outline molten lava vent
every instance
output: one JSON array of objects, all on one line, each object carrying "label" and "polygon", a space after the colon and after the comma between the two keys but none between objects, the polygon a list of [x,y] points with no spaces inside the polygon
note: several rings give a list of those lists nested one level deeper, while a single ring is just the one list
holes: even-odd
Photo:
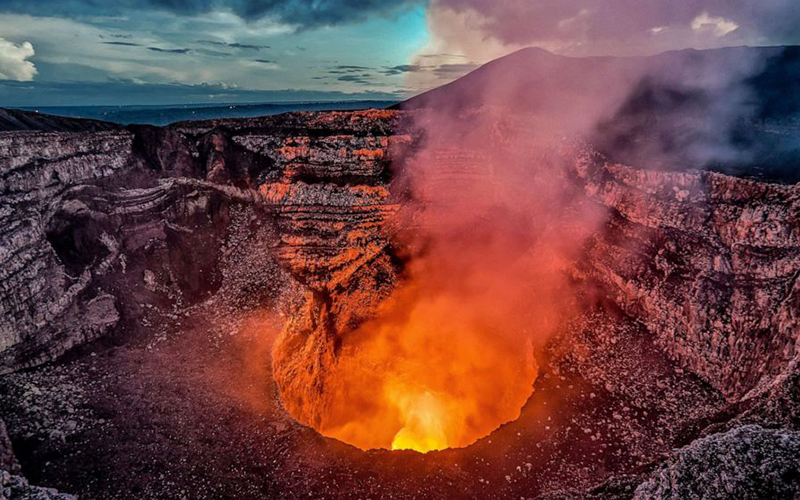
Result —
[{"label": "molten lava vent", "polygon": [[[506,116],[483,112],[462,129],[437,127],[437,118],[421,114],[413,126],[425,132],[428,146],[395,163],[396,179],[381,202],[387,207],[393,197],[402,199],[404,210],[372,214],[365,222],[347,227],[336,237],[365,243],[325,255],[307,255],[299,260],[298,252],[309,252],[312,246],[295,245],[285,251],[286,260],[313,288],[291,316],[275,349],[274,370],[286,408],[295,418],[325,434],[361,448],[410,449],[424,452],[468,445],[517,417],[530,396],[538,369],[535,353],[570,308],[572,294],[562,272],[563,264],[596,218],[579,210],[564,216],[569,201],[557,158],[533,158],[525,152],[495,146],[513,144],[514,134]],[[316,250],[334,222],[318,219],[312,227],[305,218],[286,220],[286,231],[315,242]],[[533,198],[517,189],[522,185],[540,185],[543,195]],[[364,213],[365,206],[349,207],[350,212]]]},{"label": "molten lava vent", "polygon": [[492,328],[491,313],[479,310],[469,311],[460,297],[409,290],[392,299],[379,318],[348,334],[338,364],[334,367],[331,399],[326,404],[327,413],[317,428],[323,433],[363,448],[413,449],[421,452],[468,445],[503,424],[518,417],[520,409],[530,395],[537,368],[530,348],[528,352]]}]

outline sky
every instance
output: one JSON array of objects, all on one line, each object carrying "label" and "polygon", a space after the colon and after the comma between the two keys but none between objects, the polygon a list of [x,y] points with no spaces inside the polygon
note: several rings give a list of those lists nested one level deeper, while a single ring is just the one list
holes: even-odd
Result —
[{"label": "sky", "polygon": [[708,48],[735,45],[800,44],[800,2],[794,0],[202,0],[0,0],[0,106],[97,105],[212,103],[376,99],[397,100],[456,79],[482,63],[526,46],[538,46],[563,55],[642,55],[683,48]]}]

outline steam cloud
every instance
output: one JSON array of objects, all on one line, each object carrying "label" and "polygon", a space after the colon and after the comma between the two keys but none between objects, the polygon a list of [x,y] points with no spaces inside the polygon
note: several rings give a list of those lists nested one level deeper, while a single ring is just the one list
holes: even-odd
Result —
[{"label": "steam cloud", "polygon": [[599,2],[592,0],[539,0],[530,2],[479,0],[434,0],[430,7],[432,17],[449,17],[451,21],[460,14],[469,30],[440,30],[437,34],[447,32],[451,44],[459,45],[457,38],[493,38],[507,48],[533,44],[563,53],[579,55],[618,55],[650,53],[691,47],[706,48],[742,44],[790,44],[798,42],[797,26],[800,19],[800,7],[790,0],[769,0],[762,2],[716,0],[689,0],[678,2],[666,0],[614,0]]},{"label": "steam cloud", "polygon": [[467,445],[517,417],[531,393],[538,369],[535,353],[576,309],[576,297],[568,272],[586,238],[597,230],[605,215],[597,206],[585,203],[585,195],[569,180],[572,155],[560,152],[560,131],[579,116],[515,111],[516,81],[503,71],[498,79],[490,75],[486,97],[467,102],[469,93],[439,92],[414,117],[414,129],[422,135],[422,144],[413,157],[395,167],[397,171],[392,189],[407,208],[402,231],[395,242],[406,264],[404,281],[373,319],[344,336],[334,381],[327,389],[334,392],[322,432],[365,448],[377,447],[410,448],[422,451]]},{"label": "steam cloud", "polygon": [[[434,0],[429,9],[431,44],[423,50],[419,62],[427,52],[457,52],[474,61],[497,57],[529,44],[560,54],[573,56],[600,55],[605,56],[581,61],[521,55],[493,72],[512,82],[494,86],[488,71],[471,83],[484,89],[480,95],[474,92],[458,104],[482,102],[517,108],[531,108],[531,102],[546,101],[535,111],[566,126],[563,132],[585,137],[612,159],[650,168],[682,169],[710,168],[730,173],[758,174],[773,180],[796,180],[785,171],[786,164],[795,164],[800,157],[798,141],[768,131],[798,119],[800,104],[792,91],[800,66],[797,47],[738,49],[737,45],[791,44],[799,37],[792,29],[800,20],[800,7],[782,0],[757,3],[698,0],[678,3],[655,0],[633,3],[623,0],[598,3],[584,0],[522,2],[467,0]],[[711,52],[692,52],[689,48],[721,48]],[[419,86],[425,77],[416,74],[411,85]],[[640,57],[677,49],[649,60]],[[762,163],[761,173],[751,170],[754,162]],[[607,55],[627,57],[615,59]]]},{"label": "steam cloud", "polygon": [[[508,63],[503,69],[505,82],[497,91],[491,81],[477,82],[484,92],[460,99],[460,103],[490,102],[515,108],[529,106],[530,101],[550,101],[550,107],[537,111],[567,125],[564,132],[587,137],[610,158],[635,165],[671,169],[710,168],[730,173],[753,173],[752,164],[762,162],[760,174],[769,179],[796,181],[784,167],[800,159],[798,141],[767,132],[773,124],[795,120],[800,108],[792,89],[800,67],[796,48],[765,50],[744,52],[731,49],[718,53],[664,55],[652,62],[600,60],[569,64],[530,57],[517,58],[517,64],[527,66],[523,71]],[[777,0],[756,3],[698,0],[677,3],[664,0],[594,2],[590,0],[543,0],[531,2],[468,0],[434,0],[427,11],[431,40],[413,63],[446,62],[426,56],[431,53],[457,53],[469,61],[487,61],[530,45],[568,56],[644,56],[672,50],[730,47],[740,45],[785,45],[799,42],[800,6],[793,2]],[[409,76],[409,86],[423,88],[443,83],[430,75],[418,73]]]},{"label": "steam cloud", "polygon": [[[413,207],[396,246],[406,251],[406,280],[374,319],[343,339],[338,404],[326,433],[363,446],[411,447],[423,451],[449,446],[464,446],[518,415],[536,377],[536,364],[528,358],[579,308],[579,293],[568,272],[589,237],[600,229],[607,215],[604,209],[590,202],[574,177],[582,144],[588,143],[612,157],[632,160],[640,167],[677,169],[745,164],[755,159],[754,141],[736,141],[743,131],[770,113],[762,89],[782,86],[773,73],[797,57],[793,50],[732,48],[706,52],[680,51],[649,58],[635,57],[571,58],[529,48],[489,64],[453,84],[417,97],[406,106],[416,109],[415,126],[425,139],[415,157],[400,165],[392,192],[405,194],[407,206]],[[647,2],[649,9],[632,8],[629,1],[608,2],[601,10],[594,1],[493,2],[442,0],[433,3],[434,14],[443,9],[464,16],[502,45],[540,40],[556,43],[579,40],[628,43],[645,34],[654,36],[680,26],[703,37],[726,38],[740,31],[738,20],[748,9],[715,2],[686,2],[676,9],[672,2]],[[759,33],[761,29],[783,29],[773,3],[762,8],[756,22],[739,33]],[[461,50],[470,46],[452,26],[443,35],[457,38]]]}]

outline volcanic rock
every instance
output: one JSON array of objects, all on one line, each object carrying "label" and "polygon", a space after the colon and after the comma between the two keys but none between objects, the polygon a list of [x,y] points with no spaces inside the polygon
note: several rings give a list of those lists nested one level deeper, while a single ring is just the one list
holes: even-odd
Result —
[{"label": "volcanic rock", "polygon": [[22,477],[9,474],[7,471],[0,470],[0,500],[76,500],[75,496],[63,493],[59,493],[57,489],[39,487],[30,485],[26,479]]},{"label": "volcanic rock", "polygon": [[[4,132],[0,138],[0,171],[2,178],[2,288],[3,317],[0,326],[0,371],[14,370],[51,360],[73,347],[113,331],[132,329],[143,310],[137,301],[159,303],[198,300],[220,286],[216,263],[221,257],[219,237],[229,222],[228,209],[232,203],[257,207],[260,216],[285,229],[275,249],[299,278],[316,289],[351,272],[378,254],[383,246],[369,231],[392,207],[384,207],[388,137],[374,135],[390,129],[394,114],[336,113],[328,115],[293,116],[231,123],[200,122],[161,129],[142,127],[91,134],[80,132]],[[144,290],[139,285],[146,270],[149,283]],[[153,280],[164,285],[155,293]],[[313,176],[322,169],[325,173],[321,180]]]},{"label": "volcanic rock", "polygon": [[773,379],[797,356],[799,324],[800,291],[798,287],[800,231],[800,191],[797,187],[754,182],[710,172],[684,173],[645,171],[617,164],[603,163],[587,169],[583,175],[587,195],[613,210],[605,231],[591,241],[584,263],[586,274],[599,283],[617,306],[649,327],[669,354],[734,400],[761,383]]},{"label": "volcanic rock", "polygon": [[755,499],[760,498],[793,498],[800,488],[800,433],[791,431],[766,429],[751,424],[727,432],[702,438],[677,451],[655,470],[648,479],[636,488],[633,498],[637,500],[651,499],[720,498]]},{"label": "volcanic rock", "polygon": [[14,473],[19,471],[19,464],[13,452],[11,440],[8,436],[4,422],[0,418],[0,470],[8,471]]}]

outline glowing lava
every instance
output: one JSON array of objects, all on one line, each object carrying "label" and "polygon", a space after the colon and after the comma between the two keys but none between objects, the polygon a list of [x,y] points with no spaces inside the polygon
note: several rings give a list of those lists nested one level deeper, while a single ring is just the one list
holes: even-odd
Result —
[{"label": "glowing lava", "polygon": [[391,445],[392,450],[402,450],[409,449],[424,452],[448,448],[448,441],[445,429],[447,415],[446,409],[436,397],[428,391],[416,393],[407,391],[401,387],[388,390],[388,400],[397,406],[402,415],[404,427],[395,435]]},{"label": "glowing lava", "polygon": [[518,418],[520,410],[530,395],[537,371],[531,344],[520,335],[503,335],[496,326],[509,325],[498,318],[506,312],[499,301],[497,309],[473,307],[475,298],[426,291],[426,300],[420,300],[420,289],[409,287],[400,291],[384,305],[379,317],[345,336],[340,357],[330,376],[323,420],[316,427],[324,434],[364,449],[378,448],[424,452],[466,446],[487,435],[501,425]]},{"label": "glowing lava", "polygon": [[[325,435],[364,449],[414,450],[422,452],[467,446],[517,418],[532,392],[538,369],[534,354],[559,327],[575,305],[570,271],[573,255],[582,248],[583,228],[595,220],[582,210],[571,211],[569,220],[561,217],[563,201],[573,194],[556,188],[564,182],[558,154],[553,159],[529,151],[530,141],[515,142],[506,137],[495,137],[493,131],[508,129],[491,122],[452,136],[428,138],[430,150],[416,155],[407,168],[413,199],[408,201],[409,209],[379,228],[395,230],[388,253],[364,260],[321,291],[308,295],[287,324],[273,359],[284,405],[294,417]],[[448,127],[425,126],[427,131],[442,131]],[[576,216],[580,224],[568,224]],[[467,142],[473,149],[459,147]],[[514,143],[524,148],[520,154]]]}]

